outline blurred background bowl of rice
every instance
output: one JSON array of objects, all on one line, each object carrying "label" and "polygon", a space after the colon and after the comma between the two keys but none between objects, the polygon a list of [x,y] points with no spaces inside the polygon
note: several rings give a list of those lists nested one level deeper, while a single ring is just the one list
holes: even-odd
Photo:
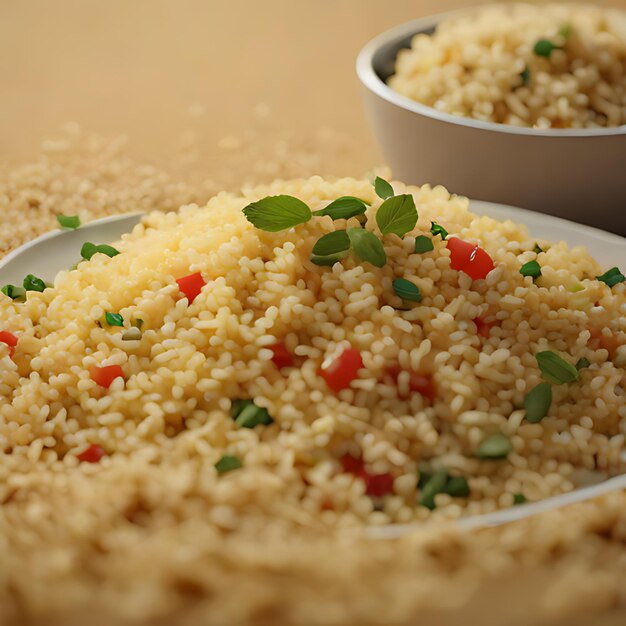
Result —
[{"label": "blurred background bowl of rice", "polygon": [[[567,70],[555,80],[549,75],[548,61],[523,42],[523,29],[542,33],[535,12],[545,7],[493,6],[476,8],[410,21],[384,32],[367,43],[358,55],[356,67],[361,84],[367,116],[386,160],[396,177],[417,184],[429,181],[471,198],[506,203],[563,217],[626,235],[624,160],[626,156],[625,94],[626,74],[626,12],[596,7],[557,7],[562,31],[554,33],[546,26],[546,37],[554,35],[554,64],[566,65],[564,37],[580,25],[579,40],[571,43],[588,58],[573,61],[574,70]],[[531,71],[530,81],[544,81],[544,89],[556,91],[554,108],[563,110],[564,120],[524,119],[530,113],[521,100],[517,85],[505,94],[508,82],[519,76],[521,95],[534,96],[526,85]],[[608,70],[613,90],[612,115],[597,114],[594,99],[608,89],[601,70]],[[597,120],[591,120],[566,106],[581,97]],[[587,84],[577,92],[559,100],[558,89],[576,91],[578,75],[587,72]],[[490,92],[484,100],[469,97],[473,93]],[[446,24],[440,29],[434,42],[432,36],[444,20]],[[463,75],[471,70],[474,84]],[[484,84],[475,84],[482,74]],[[469,111],[462,110],[469,100]]]}]

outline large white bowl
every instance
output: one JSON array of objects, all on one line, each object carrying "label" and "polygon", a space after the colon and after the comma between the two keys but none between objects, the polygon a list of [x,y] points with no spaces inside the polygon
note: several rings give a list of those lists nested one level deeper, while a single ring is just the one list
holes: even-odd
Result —
[{"label": "large white bowl", "polygon": [[409,183],[443,184],[452,192],[473,198],[520,206],[569,219],[626,235],[626,126],[606,129],[560,130],[539,130],[485,122],[450,115],[418,103],[392,90],[385,82],[393,72],[398,51],[409,46],[416,33],[431,33],[439,22],[450,13],[402,24],[376,37],[361,50],[356,63],[357,74],[362,84],[366,111],[387,163],[391,166],[394,178]]}]

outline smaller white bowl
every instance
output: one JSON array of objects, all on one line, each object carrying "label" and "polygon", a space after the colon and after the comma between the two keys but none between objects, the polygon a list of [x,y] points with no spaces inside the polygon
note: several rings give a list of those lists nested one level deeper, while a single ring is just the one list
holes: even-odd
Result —
[{"label": "smaller white bowl", "polygon": [[410,47],[412,37],[418,33],[432,33],[439,22],[453,14],[448,13],[402,24],[374,38],[359,53],[356,64],[357,74],[362,84],[366,111],[385,158],[392,170],[394,178],[416,184],[442,184],[451,192],[478,199],[525,207],[626,235],[626,128],[542,130],[492,123],[447,114],[416,102],[392,90],[385,82],[394,71],[396,57],[399,50]]}]

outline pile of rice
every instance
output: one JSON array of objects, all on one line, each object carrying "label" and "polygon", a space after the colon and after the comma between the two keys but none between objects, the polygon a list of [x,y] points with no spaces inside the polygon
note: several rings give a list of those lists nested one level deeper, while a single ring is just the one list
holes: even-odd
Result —
[{"label": "pile of rice", "polygon": [[[538,128],[581,128],[614,127],[626,124],[626,14],[617,10],[577,4],[553,4],[539,6],[517,4],[510,6],[494,6],[442,21],[433,35],[418,34],[414,37],[410,48],[399,52],[396,63],[396,73],[389,80],[390,87],[405,96],[444,112],[484,121]],[[548,40],[557,47],[547,57],[536,54],[533,49],[539,40]]]},{"label": "pile of rice", "polygon": [[[438,236],[432,253],[413,254],[414,237],[385,237],[388,262],[382,269],[349,258],[329,269],[311,264],[309,257],[314,241],[337,226],[327,217],[276,234],[254,229],[241,212],[251,200],[281,193],[296,195],[315,209],[340,196],[356,196],[368,202],[369,228],[379,203],[369,180],[342,179],[332,182],[316,177],[255,188],[240,196],[222,193],[203,207],[189,204],[176,213],[153,212],[116,246],[122,253],[112,258],[100,254],[57,276],[53,288],[30,293],[25,303],[0,300],[0,329],[13,331],[20,339],[13,360],[0,343],[0,501],[14,503],[34,497],[32,515],[41,515],[53,505],[46,494],[91,489],[103,503],[99,514],[141,520],[164,500],[184,509],[198,507],[217,528],[233,530],[260,512],[296,525],[341,527],[477,514],[512,505],[515,493],[533,501],[574,489],[577,471],[594,470],[610,476],[625,471],[626,284],[609,287],[593,278],[604,271],[583,249],[539,242],[542,276],[536,284],[519,274],[520,264],[537,257],[525,227],[471,214],[464,198],[449,195],[443,188],[393,186],[396,193],[412,193],[420,215],[414,234],[428,233],[433,219],[462,239],[480,242],[497,264],[484,281],[450,269],[449,251]],[[576,384],[556,386],[550,415],[537,425],[524,421],[523,398],[541,379],[534,353],[553,349],[573,362],[583,357],[590,361]],[[471,491],[467,499],[438,494],[434,512],[416,503],[418,469],[425,464],[466,477]],[[318,374],[319,367],[349,346],[359,349],[365,365],[349,388],[334,394]],[[419,393],[408,396],[383,378],[391,364],[433,376],[438,394],[432,406]],[[394,492],[381,498],[367,496],[363,479],[341,469],[341,456],[362,457],[370,474],[391,473]],[[239,429],[229,414],[234,399],[250,398],[269,411],[274,424]],[[498,431],[509,437],[514,449],[505,461],[480,460],[474,455],[482,440]],[[141,340],[123,341],[120,329],[99,323],[107,311],[144,321]],[[390,285],[396,276],[410,276],[423,293],[423,301],[407,310]],[[121,365],[127,381],[117,378],[107,391],[90,379],[90,366]],[[180,293],[175,279],[199,271],[207,284],[191,305]],[[299,361],[296,367],[278,371],[268,347],[280,340]],[[244,467],[220,476],[214,466],[224,453],[239,458]],[[79,463],[78,455],[94,443],[107,453],[97,464]],[[472,319],[489,318],[495,323],[488,337],[480,336]],[[135,500],[134,481],[146,486],[142,500]]]}]

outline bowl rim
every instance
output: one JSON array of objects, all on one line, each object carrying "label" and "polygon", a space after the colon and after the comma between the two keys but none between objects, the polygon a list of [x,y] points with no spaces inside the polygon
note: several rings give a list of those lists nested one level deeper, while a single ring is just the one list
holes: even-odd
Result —
[{"label": "bowl rim", "polygon": [[442,122],[472,129],[512,135],[533,137],[568,138],[599,137],[613,137],[626,135],[626,125],[608,128],[570,129],[538,129],[484,121],[443,112],[418,102],[393,90],[380,78],[373,65],[373,59],[381,47],[434,28],[443,20],[452,17],[466,15],[491,7],[503,5],[488,4],[463,9],[445,12],[404,22],[380,33],[365,44],[357,55],[356,62],[356,73],[361,83],[370,91],[390,104],[413,113]]}]

